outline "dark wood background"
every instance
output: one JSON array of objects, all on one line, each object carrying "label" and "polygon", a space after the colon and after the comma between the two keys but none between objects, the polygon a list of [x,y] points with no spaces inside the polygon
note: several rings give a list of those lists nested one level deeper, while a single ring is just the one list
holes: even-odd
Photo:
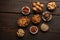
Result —
[{"label": "dark wood background", "polygon": [[[60,0],[0,0],[0,40],[60,40]],[[43,22],[43,21],[38,25],[39,31],[36,35],[31,35],[29,32],[29,28],[32,24],[31,22],[30,25],[27,27],[22,29],[26,30],[26,33],[24,37],[22,38],[18,38],[16,35],[16,33],[19,27],[17,26],[17,22],[16,24],[18,18],[22,16],[24,16],[19,12],[21,12],[21,8],[26,5],[28,5],[31,9],[31,3],[37,1],[39,1],[45,4],[44,12],[45,11],[47,11],[46,8],[47,3],[50,1],[55,1],[57,3],[57,7],[58,6],[56,10],[52,12],[53,16],[53,18],[50,22],[46,23],[50,26],[50,30],[48,32],[44,33],[40,31],[40,27],[39,27]],[[31,16],[32,14],[32,10],[30,15],[27,16]]]}]

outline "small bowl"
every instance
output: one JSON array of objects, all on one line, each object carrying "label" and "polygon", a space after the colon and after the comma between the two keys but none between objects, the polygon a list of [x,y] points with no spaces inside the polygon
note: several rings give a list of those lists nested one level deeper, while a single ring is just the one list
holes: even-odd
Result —
[{"label": "small bowl", "polygon": [[25,33],[26,32],[22,29],[18,29],[17,34],[17,36],[21,38],[22,37],[24,37]]},{"label": "small bowl", "polygon": [[32,5],[32,9],[35,13],[39,13],[43,12],[44,8],[44,4],[40,2],[33,2]]},{"label": "small bowl", "polygon": [[40,27],[41,31],[43,32],[47,32],[49,30],[49,26],[47,24],[43,23],[42,23]]},{"label": "small bowl", "polygon": [[23,16],[21,17],[17,20],[17,24],[18,26],[24,28],[22,27],[27,27],[28,26],[30,22],[30,18],[27,16]]},{"label": "small bowl", "polygon": [[[46,21],[50,21],[52,18],[52,14],[50,12],[46,11],[47,12],[43,12],[42,17],[43,20]],[[47,13],[50,13],[50,18],[48,20],[44,18],[44,16],[43,15]]]},{"label": "small bowl", "polygon": [[[31,25],[30,29],[29,29],[31,34],[35,34],[39,31],[38,30],[37,26],[32,26]],[[33,32],[30,30],[34,27],[37,29],[35,30],[37,31]]]},{"label": "small bowl", "polygon": [[[52,1],[50,1],[49,3],[48,1],[47,8],[49,11],[54,11],[57,7],[57,6],[56,2]],[[51,7],[51,5],[52,5],[52,6]],[[49,8],[49,6],[50,6],[50,7]]]},{"label": "small bowl", "polygon": [[24,6],[23,8],[22,6],[22,12],[24,15],[28,15],[30,12],[30,8],[28,6]]},{"label": "small bowl", "polygon": [[32,22],[35,24],[39,24],[41,21],[41,16],[38,14],[36,14],[32,16]]}]

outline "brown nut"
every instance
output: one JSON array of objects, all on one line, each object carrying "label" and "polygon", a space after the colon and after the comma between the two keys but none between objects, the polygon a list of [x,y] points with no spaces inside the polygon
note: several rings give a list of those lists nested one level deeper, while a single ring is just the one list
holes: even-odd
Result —
[{"label": "brown nut", "polygon": [[18,26],[22,27],[26,27],[30,22],[30,18],[26,16],[19,18],[17,22]]},{"label": "brown nut", "polygon": [[34,15],[32,17],[32,22],[36,24],[36,23],[40,23],[41,21],[41,16],[38,14]]}]

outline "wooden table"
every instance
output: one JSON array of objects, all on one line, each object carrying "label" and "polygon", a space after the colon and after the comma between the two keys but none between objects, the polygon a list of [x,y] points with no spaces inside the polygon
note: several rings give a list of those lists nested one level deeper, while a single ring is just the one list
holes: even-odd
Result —
[{"label": "wooden table", "polygon": [[[19,28],[21,27],[18,27],[17,23],[16,23],[19,17],[20,17],[23,15],[19,12],[21,12],[21,8],[26,5],[27,5],[31,8],[32,7],[31,4],[32,2],[39,1],[45,4],[46,6],[47,4],[50,0],[0,0],[0,40],[60,40],[60,0],[52,0],[56,2],[58,7],[57,8],[56,10],[52,12],[53,16],[53,18],[50,22],[46,23],[50,26],[50,30],[48,32],[44,33],[40,31],[40,29],[39,30],[39,32],[35,35],[31,35],[29,32],[29,28],[32,24],[31,22],[30,25],[27,27],[22,29],[26,30],[26,33],[24,37],[23,38],[19,38],[17,37],[16,33],[18,29]],[[39,28],[41,28],[39,26],[41,25],[43,21],[38,25],[38,29]],[[30,15],[27,16],[31,17],[32,13],[32,11]],[[44,11],[47,11],[45,6]]]}]

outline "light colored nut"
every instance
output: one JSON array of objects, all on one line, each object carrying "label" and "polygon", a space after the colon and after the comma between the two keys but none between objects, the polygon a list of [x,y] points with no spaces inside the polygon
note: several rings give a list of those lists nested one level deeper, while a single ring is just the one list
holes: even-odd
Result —
[{"label": "light colored nut", "polygon": [[49,2],[47,6],[49,10],[50,9],[53,10],[57,7],[55,2]]},{"label": "light colored nut", "polygon": [[48,25],[43,23],[40,28],[41,28],[42,31],[48,31],[49,30],[49,26]]},{"label": "light colored nut", "polygon": [[17,37],[22,37],[26,34],[25,33],[23,29],[18,29],[17,35],[19,36]]}]

